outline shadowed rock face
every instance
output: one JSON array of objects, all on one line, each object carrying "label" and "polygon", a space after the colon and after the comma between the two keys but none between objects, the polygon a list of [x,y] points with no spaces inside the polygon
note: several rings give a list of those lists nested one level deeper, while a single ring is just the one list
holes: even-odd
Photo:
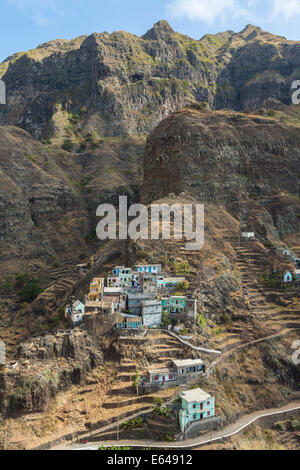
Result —
[{"label": "shadowed rock face", "polygon": [[198,41],[176,32],[165,21],[160,21],[142,37],[122,31],[111,33],[95,33],[89,36],[82,36],[71,41],[59,40],[40,45],[37,49],[13,55],[0,64],[0,76],[6,83],[8,94],[8,105],[0,111],[0,122],[21,126],[37,138],[61,135],[67,130],[74,132],[78,130],[94,131],[107,136],[148,133],[162,119],[175,110],[193,101],[205,101],[213,108],[258,109],[269,96],[289,104],[291,100],[291,83],[297,76],[300,63],[300,43],[290,41],[263,31],[259,28],[249,25],[240,34],[229,31],[213,35],[206,35]]},{"label": "shadowed rock face", "polygon": [[[158,197],[165,197],[172,193],[179,195],[184,192],[191,195],[198,201],[220,203],[226,205],[234,215],[238,216],[242,205],[245,212],[258,211],[260,217],[275,223],[281,235],[299,231],[299,190],[300,140],[298,128],[281,124],[272,119],[230,112],[200,112],[192,110],[184,110],[176,113],[160,123],[148,138],[144,166],[144,183],[142,193],[147,203]],[[287,220],[285,213],[289,215]]]}]

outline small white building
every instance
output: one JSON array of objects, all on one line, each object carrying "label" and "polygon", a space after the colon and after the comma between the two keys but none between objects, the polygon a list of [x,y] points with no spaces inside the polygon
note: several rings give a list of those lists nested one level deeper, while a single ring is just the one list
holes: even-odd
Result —
[{"label": "small white building", "polygon": [[77,300],[70,306],[67,306],[65,312],[66,316],[69,320],[70,322],[73,326],[77,326],[82,323],[85,313],[85,306],[81,301]]},{"label": "small white building", "polygon": [[162,323],[162,304],[160,300],[150,300],[142,302],[142,312],[143,322],[144,326],[148,327],[153,327],[160,326]]},{"label": "small white building", "polygon": [[242,234],[242,238],[247,239],[254,239],[255,237],[255,233],[253,232],[243,232]]}]

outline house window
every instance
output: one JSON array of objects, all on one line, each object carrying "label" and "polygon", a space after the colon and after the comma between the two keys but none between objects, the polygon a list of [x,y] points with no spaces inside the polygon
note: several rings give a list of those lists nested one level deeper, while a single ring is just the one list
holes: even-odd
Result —
[{"label": "house window", "polygon": [[193,409],[196,409],[196,404],[194,404],[193,407]]},{"label": "house window", "polygon": [[169,375],[169,380],[173,380],[174,376],[173,375]]},{"label": "house window", "polygon": [[201,403],[200,406],[200,410],[203,410],[203,403]]},{"label": "house window", "polygon": [[209,410],[207,413],[207,416],[211,416],[209,415],[211,414]]},{"label": "house window", "polygon": [[154,376],[154,381],[158,381],[159,380],[159,376]]},{"label": "house window", "polygon": [[193,420],[196,420],[197,419],[197,415],[193,415]]},{"label": "house window", "polygon": [[208,401],[207,404],[207,406],[210,406],[210,401]]}]

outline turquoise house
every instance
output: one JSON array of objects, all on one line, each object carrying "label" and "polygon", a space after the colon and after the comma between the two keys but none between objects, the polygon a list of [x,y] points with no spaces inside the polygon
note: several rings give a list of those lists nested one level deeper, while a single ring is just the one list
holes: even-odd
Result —
[{"label": "turquoise house", "polygon": [[117,328],[126,329],[138,329],[143,327],[143,325],[142,318],[134,315],[122,314],[119,315],[123,318],[123,320],[118,322],[116,325]]},{"label": "turquoise house", "polygon": [[166,311],[170,314],[175,313],[180,313],[181,311],[185,311],[187,306],[187,298],[184,296],[173,296],[166,298],[162,298],[162,311]]},{"label": "turquoise house", "polygon": [[199,388],[180,393],[180,397],[182,401],[182,407],[179,413],[179,422],[181,431],[183,432],[190,426],[194,423],[206,420],[215,416],[215,399],[209,394]]},{"label": "turquoise house", "polygon": [[284,281],[285,283],[292,282],[293,282],[293,276],[291,272],[290,271],[286,271],[288,272],[285,272],[284,277]]}]

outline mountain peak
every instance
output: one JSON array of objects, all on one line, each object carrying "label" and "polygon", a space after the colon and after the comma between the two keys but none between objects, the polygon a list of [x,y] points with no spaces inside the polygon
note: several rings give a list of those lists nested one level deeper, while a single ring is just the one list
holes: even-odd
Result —
[{"label": "mountain peak", "polygon": [[175,32],[166,20],[161,20],[154,24],[154,25],[151,29],[147,31],[147,32],[143,37],[144,39],[148,39],[155,40],[164,39],[171,34]]}]

